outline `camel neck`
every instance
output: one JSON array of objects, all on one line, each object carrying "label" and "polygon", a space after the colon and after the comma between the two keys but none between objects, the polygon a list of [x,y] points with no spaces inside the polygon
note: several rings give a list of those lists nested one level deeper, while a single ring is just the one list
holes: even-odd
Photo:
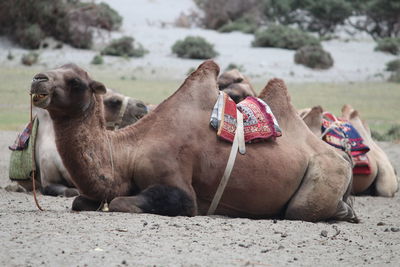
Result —
[{"label": "camel neck", "polygon": [[64,164],[68,171],[74,184],[84,196],[98,200],[112,199],[116,194],[112,192],[113,184],[117,182],[114,176],[111,146],[111,138],[110,134],[104,127],[105,124],[102,115],[102,110],[101,99],[94,98],[94,105],[90,106],[86,112],[86,116],[82,118],[71,118],[63,120],[55,119],[54,126],[56,137],[56,144]]}]

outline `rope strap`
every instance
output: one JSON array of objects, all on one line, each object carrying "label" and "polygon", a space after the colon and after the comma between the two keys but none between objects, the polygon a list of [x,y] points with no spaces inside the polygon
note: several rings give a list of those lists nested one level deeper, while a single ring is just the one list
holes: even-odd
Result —
[{"label": "rope strap", "polygon": [[241,154],[245,154],[244,134],[243,129],[243,117],[242,113],[237,110],[237,127],[234,139],[229,157],[223,176],[209,208],[207,215],[213,215],[219,203],[225,188],[229,180],[231,172],[233,168],[238,150]]}]

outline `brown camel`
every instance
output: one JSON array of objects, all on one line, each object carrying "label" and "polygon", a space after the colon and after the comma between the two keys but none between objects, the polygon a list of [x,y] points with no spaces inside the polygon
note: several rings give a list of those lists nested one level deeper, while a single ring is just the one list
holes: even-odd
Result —
[{"label": "brown camel", "polygon": [[[38,132],[35,145],[35,157],[37,166],[37,170],[40,178],[36,188],[41,188],[41,192],[45,195],[70,197],[79,195],[78,190],[74,187],[68,172],[63,164],[56,147],[53,123],[47,110],[35,108],[36,115],[39,121]],[[115,92],[107,88],[107,92],[102,99],[105,107],[104,112],[105,121],[112,124],[111,130],[117,125],[122,128],[135,122],[146,114],[147,110],[142,101],[127,97],[127,101],[125,110],[121,110],[125,96]],[[22,181],[18,183],[28,191],[32,191],[32,182]]]},{"label": "brown camel", "polygon": [[[398,181],[394,169],[385,153],[375,142],[372,138],[368,125],[360,119],[358,112],[349,105],[344,105],[342,109],[342,117],[350,122],[359,133],[364,140],[364,143],[371,149],[366,155],[369,160],[371,170],[371,174],[354,174],[352,189],[352,193],[357,195],[362,194],[368,194],[387,197],[393,197],[398,188]],[[323,111],[322,107],[316,105],[316,107],[300,110],[299,113],[312,132],[319,137],[321,136],[322,115]]]},{"label": "brown camel", "polygon": [[219,89],[223,91],[229,95],[236,103],[238,103],[245,99],[247,96],[251,96],[256,97],[257,95],[248,78],[241,73],[236,69],[232,69],[234,70],[227,71],[220,75],[217,81]]},{"label": "brown camel", "polygon": [[[100,95],[106,92],[104,85],[91,79],[85,71],[75,65],[69,65],[35,75],[31,87],[35,105],[48,110],[53,120],[56,136],[56,142],[62,159],[81,195],[75,199],[72,206],[72,210],[97,210],[102,202],[108,202],[110,211],[139,213],[144,212],[170,216],[181,215],[192,216],[206,213],[224,171],[231,145],[218,139],[209,124],[211,112],[219,94],[216,80],[220,69],[213,61],[206,61],[186,79],[180,88],[153,111],[135,124],[115,132],[105,130],[105,121],[101,115],[103,107]],[[238,155],[230,178],[215,213],[223,215],[256,218],[282,217],[288,219],[315,221],[331,219],[353,221],[357,220],[348,198],[352,176],[350,163],[332,148],[320,140],[310,132],[291,104],[287,89],[282,80],[272,79],[259,96],[269,104],[279,122],[284,134],[278,140],[248,145],[246,155]]]},{"label": "brown camel", "polygon": [[[105,119],[107,123],[107,128],[112,130],[125,127],[136,122],[141,118],[148,113],[148,109],[146,105],[141,101],[133,98],[127,97],[110,89],[107,89],[107,94],[103,96],[104,109],[104,113]],[[123,102],[126,101],[126,103]]]}]

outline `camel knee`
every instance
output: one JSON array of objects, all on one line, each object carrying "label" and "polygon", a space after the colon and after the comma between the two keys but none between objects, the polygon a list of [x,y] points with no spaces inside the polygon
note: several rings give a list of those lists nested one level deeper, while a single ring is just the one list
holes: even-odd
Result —
[{"label": "camel knee", "polygon": [[112,200],[109,206],[110,211],[123,212],[133,212],[137,213],[140,212],[169,216],[191,216],[195,215],[195,207],[194,200],[183,190],[177,187],[162,185],[154,185],[144,190],[135,196],[129,197],[118,197]]},{"label": "camel knee", "polygon": [[100,201],[92,200],[82,196],[79,196],[75,198],[72,204],[72,210],[75,211],[95,211],[99,210],[102,203]]}]

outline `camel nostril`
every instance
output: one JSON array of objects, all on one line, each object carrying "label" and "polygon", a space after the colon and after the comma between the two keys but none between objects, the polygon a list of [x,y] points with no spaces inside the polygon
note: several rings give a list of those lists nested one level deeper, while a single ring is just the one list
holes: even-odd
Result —
[{"label": "camel nostril", "polygon": [[44,82],[49,80],[49,78],[44,74],[40,73],[40,74],[35,75],[32,81],[33,82]]}]

